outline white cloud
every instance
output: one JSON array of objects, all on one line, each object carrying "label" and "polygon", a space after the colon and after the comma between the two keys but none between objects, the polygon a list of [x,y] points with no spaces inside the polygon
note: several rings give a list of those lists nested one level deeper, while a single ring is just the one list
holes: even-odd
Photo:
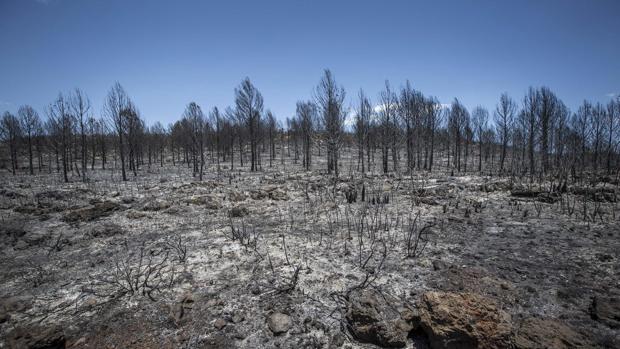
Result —
[{"label": "white cloud", "polygon": [[610,98],[614,98],[620,96],[620,93],[616,92],[610,92],[612,93],[608,93],[604,96],[606,96]]}]

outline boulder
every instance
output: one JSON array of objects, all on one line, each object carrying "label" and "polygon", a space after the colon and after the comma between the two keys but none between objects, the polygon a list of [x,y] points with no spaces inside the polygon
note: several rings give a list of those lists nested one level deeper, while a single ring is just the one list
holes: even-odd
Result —
[{"label": "boulder", "polygon": [[170,203],[162,200],[154,199],[156,200],[151,200],[144,204],[142,208],[143,211],[160,211],[168,208],[172,205]]},{"label": "boulder", "polygon": [[520,327],[516,333],[514,340],[515,348],[520,349],[531,349],[540,348],[553,349],[576,348],[591,347],[585,338],[566,325],[554,319],[528,318],[521,323]]},{"label": "boulder", "polygon": [[223,206],[222,205],[217,197],[210,195],[202,195],[198,196],[193,196],[187,199],[186,203],[205,206],[207,209],[211,210],[215,210],[219,209]]},{"label": "boulder", "polygon": [[112,223],[104,223],[104,224],[93,227],[89,234],[91,236],[97,238],[104,238],[123,234],[124,232],[122,228],[118,224]]},{"label": "boulder", "polygon": [[94,204],[93,206],[79,209],[71,211],[64,216],[63,220],[71,223],[76,222],[80,222],[91,221],[103,217],[108,216],[121,209],[121,205],[115,202],[109,201],[105,201],[103,202]]},{"label": "boulder", "polygon": [[11,332],[8,336],[7,340],[8,348],[48,349],[64,349],[66,346],[66,339],[62,330],[60,327],[38,328],[24,328],[20,327]]},{"label": "boulder", "polygon": [[620,329],[620,299],[616,298],[606,297],[597,297],[599,296],[593,298],[592,303],[590,309],[590,314],[593,319],[603,323],[613,329]]},{"label": "boulder", "polygon": [[472,348],[505,348],[510,347],[511,339],[511,316],[499,308],[495,302],[478,294],[468,293],[428,292],[423,295],[419,304],[420,326],[428,337],[432,348],[459,348],[463,349]]},{"label": "boulder", "polygon": [[288,196],[286,192],[284,190],[280,189],[277,189],[270,192],[269,193],[269,198],[273,200],[279,201],[283,201],[288,200]]},{"label": "boulder", "polygon": [[214,323],[214,327],[219,330],[222,330],[227,324],[226,320],[219,318]]},{"label": "boulder", "polygon": [[393,305],[388,303],[384,297],[373,290],[353,291],[349,297],[346,318],[348,328],[355,338],[361,342],[375,344],[384,347],[399,348],[406,346],[408,333],[417,325],[411,316],[406,319],[395,309]]},{"label": "boulder", "polygon": [[234,218],[243,217],[248,215],[249,213],[249,209],[248,211],[247,207],[241,206],[234,206],[229,212],[230,216]]},{"label": "boulder", "polygon": [[238,191],[231,191],[229,195],[229,197],[230,201],[237,202],[243,201],[246,199],[246,195],[242,192]]},{"label": "boulder", "polygon": [[275,335],[279,335],[288,332],[291,326],[291,320],[290,316],[279,312],[275,312],[268,317],[267,324],[270,329]]}]

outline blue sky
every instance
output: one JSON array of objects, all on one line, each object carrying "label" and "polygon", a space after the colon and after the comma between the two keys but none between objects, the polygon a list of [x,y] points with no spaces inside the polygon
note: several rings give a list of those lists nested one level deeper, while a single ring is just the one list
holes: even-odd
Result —
[{"label": "blue sky", "polygon": [[232,1],[60,0],[0,0],[0,111],[16,111],[20,104],[30,104],[41,112],[58,94],[79,87],[90,96],[96,116],[100,114],[105,94],[116,80],[123,85],[148,121],[172,122],[180,117],[186,104],[194,100],[207,110],[215,106],[222,108],[233,103],[233,90],[245,76],[249,76],[263,94],[267,106],[281,119],[294,114],[296,101],[310,98],[324,68],[329,68],[348,93],[347,102],[354,106],[358,89],[363,88],[375,101],[387,78],[395,88],[409,79],[414,87],[447,103],[457,96],[469,109],[480,104],[492,109],[504,90],[520,101],[528,86],[549,86],[573,110],[585,99],[608,102],[608,94],[620,92],[620,0],[475,1]]}]

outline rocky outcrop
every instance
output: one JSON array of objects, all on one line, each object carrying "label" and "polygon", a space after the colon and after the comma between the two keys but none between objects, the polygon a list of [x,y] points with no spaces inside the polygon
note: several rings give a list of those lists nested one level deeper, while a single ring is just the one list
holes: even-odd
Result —
[{"label": "rocky outcrop", "polygon": [[582,336],[569,327],[556,320],[551,319],[529,318],[522,322],[515,336],[514,342],[516,349],[535,349],[539,348],[554,349],[577,348],[585,348],[590,346]]},{"label": "rocky outcrop", "polygon": [[480,295],[469,293],[427,292],[422,297],[419,304],[420,326],[428,337],[432,348],[458,348],[462,349],[473,348],[506,348],[510,346],[511,338],[511,316],[499,308],[495,302]]},{"label": "rocky outcrop", "polygon": [[290,316],[279,312],[275,312],[268,317],[267,322],[269,328],[275,335],[279,335],[288,332],[291,326],[291,320]]},{"label": "rocky outcrop", "polygon": [[77,222],[82,222],[91,221],[99,218],[108,216],[121,209],[122,209],[121,205],[115,202],[109,201],[104,201],[99,203],[95,203],[93,206],[79,209],[71,211],[64,216],[63,220],[70,223]]},{"label": "rocky outcrop", "polygon": [[599,296],[593,298],[591,307],[590,308],[590,314],[592,319],[596,320],[605,324],[609,327],[613,329],[620,329],[620,299],[616,298],[604,297],[597,297]]},{"label": "rocky outcrop", "polygon": [[372,343],[383,347],[400,348],[406,345],[408,333],[415,327],[415,322],[412,316],[403,315],[387,302],[385,298],[370,289],[357,292],[353,292],[349,297],[348,307],[346,317],[349,330],[357,340],[367,343]]},{"label": "rocky outcrop", "polygon": [[66,339],[62,330],[60,327],[51,327],[49,328],[18,328],[9,334],[7,342],[9,348],[20,349],[24,348],[33,349],[64,349],[66,346]]}]

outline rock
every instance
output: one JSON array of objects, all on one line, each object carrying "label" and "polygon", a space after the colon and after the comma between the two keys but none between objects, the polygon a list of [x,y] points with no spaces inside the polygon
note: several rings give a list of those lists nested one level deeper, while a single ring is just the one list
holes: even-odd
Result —
[{"label": "rock", "polygon": [[329,348],[339,348],[343,346],[345,339],[344,335],[340,332],[338,332],[331,337],[330,340]]},{"label": "rock", "polygon": [[83,208],[71,211],[64,216],[63,220],[67,222],[80,222],[91,221],[103,217],[108,216],[117,211],[121,209],[121,205],[115,202],[109,201],[105,201],[103,202],[94,204],[92,207]]},{"label": "rock", "polygon": [[0,235],[5,242],[9,242],[13,245],[28,232],[24,229],[24,223],[17,221],[4,221],[0,226]]},{"label": "rock", "polygon": [[160,211],[168,208],[172,205],[168,202],[167,202],[160,200],[156,199],[148,202],[143,205],[142,210],[145,211]]},{"label": "rock", "polygon": [[511,316],[499,308],[494,301],[477,294],[468,293],[428,292],[423,295],[419,305],[421,327],[428,337],[432,348],[510,348]]},{"label": "rock", "polygon": [[283,201],[288,200],[288,196],[286,192],[280,189],[276,189],[274,190],[269,192],[269,198],[273,200],[279,201]]},{"label": "rock", "polygon": [[267,323],[270,329],[276,336],[285,333],[290,329],[291,325],[291,320],[290,316],[279,312],[275,312],[269,316]]},{"label": "rock", "polygon": [[231,191],[229,195],[229,197],[230,201],[237,202],[243,201],[246,199],[246,195],[242,192],[236,191]]},{"label": "rock", "polygon": [[603,323],[613,329],[617,329],[620,328],[620,301],[618,298],[600,297],[597,296],[593,298],[592,303],[590,309],[590,314],[593,319]]},{"label": "rock", "polygon": [[579,334],[567,326],[556,320],[550,319],[528,318],[521,323],[520,327],[515,336],[514,340],[515,348],[520,349],[532,349],[536,348],[555,349],[586,347],[590,347],[590,343]]},{"label": "rock", "polygon": [[23,328],[21,327],[16,329],[8,335],[8,348],[48,349],[64,349],[66,346],[66,340],[63,332],[60,327],[40,328]]},{"label": "rock", "polygon": [[407,335],[417,324],[408,322],[402,318],[400,313],[394,309],[393,305],[388,303],[385,298],[370,289],[357,292],[353,292],[349,297],[348,307],[346,315],[347,324],[349,329],[356,339],[362,342],[375,344],[384,347],[405,347],[407,340]]},{"label": "rock", "polygon": [[229,213],[231,217],[235,217],[235,218],[247,216],[249,212],[247,208],[243,206],[236,206],[231,209]]},{"label": "rock", "polygon": [[25,296],[13,296],[15,297],[10,297],[0,300],[0,319],[0,323],[10,320],[11,314],[16,313],[20,313],[32,307],[33,301],[31,297]]},{"label": "rock", "polygon": [[438,271],[442,270],[447,269],[448,266],[447,263],[441,260],[433,260],[432,264],[433,266],[433,270]]},{"label": "rock", "polygon": [[251,198],[254,200],[260,200],[265,199],[268,195],[268,193],[267,192],[263,190],[257,189],[258,190],[253,190],[251,193]]},{"label": "rock", "polygon": [[211,210],[215,210],[219,209],[223,206],[222,205],[217,197],[210,195],[201,195],[197,196],[193,196],[187,199],[185,202],[191,204],[198,205],[202,205],[206,207],[207,209]]},{"label": "rock", "polygon": [[143,212],[133,210],[129,210],[131,211],[127,212],[126,217],[130,219],[140,219],[148,216],[149,215]]},{"label": "rock", "polygon": [[219,318],[214,323],[214,327],[219,330],[222,330],[227,324],[226,320]]},{"label": "rock", "polygon": [[243,313],[239,312],[235,312],[235,313],[232,317],[232,322],[236,324],[241,322],[245,320],[245,317]]},{"label": "rock", "polygon": [[114,223],[104,223],[104,224],[96,226],[89,232],[89,235],[96,238],[104,238],[123,234],[123,229],[118,225]]}]

